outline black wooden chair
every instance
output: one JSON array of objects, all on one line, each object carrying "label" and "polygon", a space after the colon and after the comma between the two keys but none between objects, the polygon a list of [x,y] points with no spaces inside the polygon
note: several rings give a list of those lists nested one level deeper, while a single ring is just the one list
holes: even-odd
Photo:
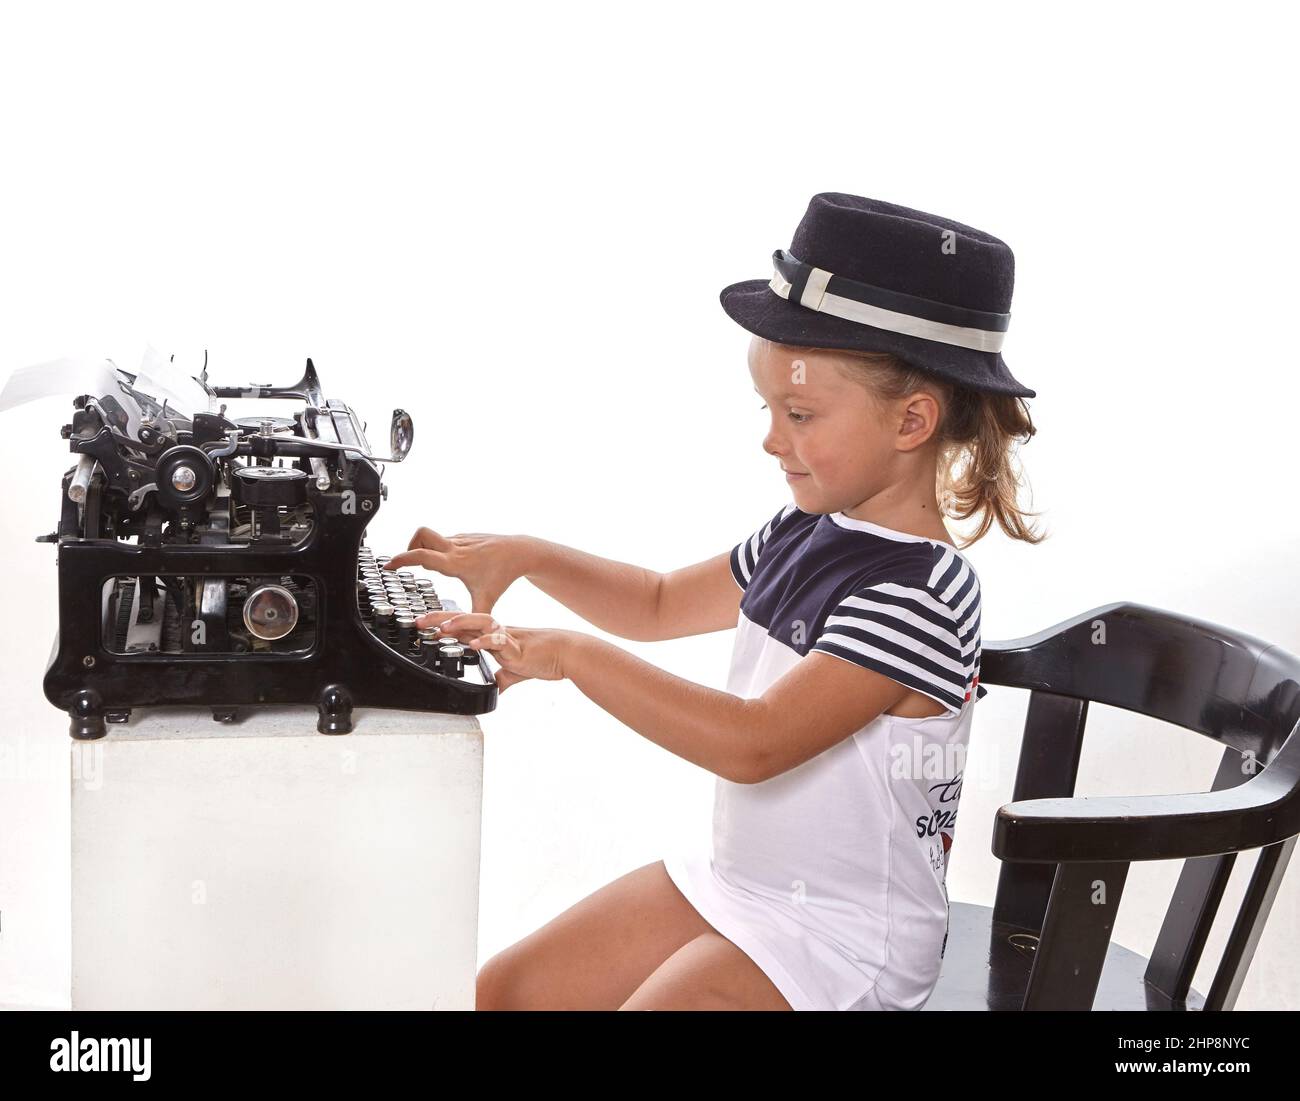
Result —
[{"label": "black wooden chair", "polygon": [[[1135,604],[1116,603],[1094,609],[1033,636],[983,645],[981,682],[1031,690],[1012,802],[998,810],[991,849],[1003,863],[993,908],[953,902],[943,972],[925,1009],[1044,1009],[1231,1010],[1235,1003],[1300,830],[1300,659],[1277,647],[1214,624]],[[1133,797],[1073,797],[1089,701],[1147,715],[1214,739],[1225,748],[1211,792]],[[1110,935],[1131,861],[1184,859],[1185,863],[1150,960],[1110,943]],[[1208,993],[1202,996],[1190,986],[1238,853],[1258,850],[1258,857]]]}]

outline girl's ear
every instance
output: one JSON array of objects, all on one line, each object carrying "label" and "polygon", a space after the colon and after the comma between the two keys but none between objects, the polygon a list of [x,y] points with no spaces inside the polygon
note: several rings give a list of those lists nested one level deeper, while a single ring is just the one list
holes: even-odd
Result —
[{"label": "girl's ear", "polygon": [[902,422],[900,428],[901,442],[906,442],[906,451],[920,446],[933,435],[938,425],[940,410],[938,403],[933,396],[922,391],[908,397],[904,406]]}]

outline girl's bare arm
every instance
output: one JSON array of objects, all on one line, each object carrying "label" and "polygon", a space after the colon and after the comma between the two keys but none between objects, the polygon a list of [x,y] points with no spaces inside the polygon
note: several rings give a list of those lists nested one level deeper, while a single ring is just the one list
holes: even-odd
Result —
[{"label": "girl's bare arm", "polygon": [[618,720],[665,749],[724,778],[740,783],[759,783],[793,769],[835,745],[885,711],[900,704],[911,690],[874,670],[825,653],[809,652],[757,698],[746,698],[692,682],[660,669],[603,639],[573,631],[501,626],[490,613],[455,613],[439,611],[419,618],[420,626],[435,625],[476,649],[492,652],[499,663],[496,682],[503,693],[522,679],[571,680],[585,695]]},{"label": "girl's bare arm", "polygon": [[620,637],[640,641],[659,641],[736,627],[741,591],[731,575],[728,553],[665,574],[600,557],[562,545],[524,536],[525,576],[530,582],[595,626]]},{"label": "girl's bare arm", "polygon": [[391,558],[389,570],[414,564],[462,580],[469,591],[474,612],[490,612],[501,595],[517,578],[524,577],[595,627],[623,638],[640,641],[655,641],[727,629],[737,625],[740,589],[731,576],[728,553],[672,572],[661,573],[531,536],[473,533],[445,536],[423,527],[414,536],[407,551]]}]

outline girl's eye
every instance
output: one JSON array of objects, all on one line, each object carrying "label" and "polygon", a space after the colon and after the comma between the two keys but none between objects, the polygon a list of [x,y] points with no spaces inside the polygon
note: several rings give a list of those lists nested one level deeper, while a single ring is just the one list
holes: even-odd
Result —
[{"label": "girl's eye", "polygon": [[[803,414],[799,414],[792,411],[788,411],[788,416],[796,423],[802,424],[809,420],[811,415]],[[765,403],[760,406],[760,410],[765,410],[769,407]]]}]

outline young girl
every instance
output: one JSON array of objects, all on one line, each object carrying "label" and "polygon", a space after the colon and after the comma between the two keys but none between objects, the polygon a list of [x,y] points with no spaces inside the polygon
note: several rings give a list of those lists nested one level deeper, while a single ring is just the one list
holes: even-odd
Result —
[{"label": "young girl", "polygon": [[[444,537],[424,527],[388,568],[417,563],[466,583],[473,611],[430,614],[419,621],[495,654],[501,690],[524,678],[571,679],[584,694],[635,731],[717,776],[711,840],[622,876],[488,962],[478,976],[478,1009],[920,1009],[936,984],[947,935],[946,867],[961,789],[962,762],[979,687],[981,591],[972,563],[951,540],[941,515],[980,520],[971,545],[996,521],[1010,537],[1038,543],[1018,507],[1012,448],[1035,433],[1022,398],[1036,396],[1012,377],[1000,355],[1012,290],[1013,259],[1005,243],[961,223],[871,199],[829,192],[814,196],[788,250],[775,253],[773,279],[737,283],[721,292],[725,311],[751,333],[748,372],[771,417],[763,448],[784,470],[793,500],[727,553],[664,575],[533,538],[475,534]],[[718,692],[667,673],[602,640],[579,632],[503,627],[490,613],[499,596],[521,575],[607,633],[653,641],[737,627],[727,690]]]}]

